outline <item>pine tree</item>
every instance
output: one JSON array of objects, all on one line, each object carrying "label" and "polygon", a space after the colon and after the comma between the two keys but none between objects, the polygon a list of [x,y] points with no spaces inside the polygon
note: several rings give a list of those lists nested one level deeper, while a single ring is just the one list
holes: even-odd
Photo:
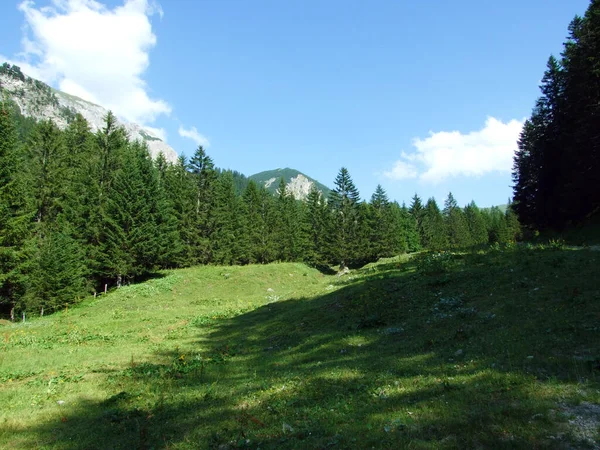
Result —
[{"label": "pine tree", "polygon": [[[199,263],[196,250],[198,247],[197,242],[199,234],[197,227],[196,214],[197,196],[195,184],[192,176],[187,170],[187,164],[185,159],[182,155],[175,164],[167,166],[164,175],[164,183],[166,195],[171,205],[177,226],[177,233],[180,239],[181,245],[180,251],[173,258],[172,262],[175,266],[182,267]],[[212,256],[210,256],[208,261],[212,261]]]},{"label": "pine tree", "polygon": [[233,177],[231,173],[225,172],[219,176],[215,188],[215,194],[213,206],[214,216],[214,231],[211,236],[213,247],[213,252],[214,262],[218,264],[237,264],[249,261],[249,248],[248,237],[246,233],[247,228],[244,223],[245,215],[243,212],[241,200],[236,195]]},{"label": "pine tree", "polygon": [[379,184],[371,197],[370,206],[370,215],[368,219],[368,224],[371,229],[369,239],[372,255],[370,259],[376,259],[380,257],[390,257],[397,253],[398,249],[397,237],[399,216],[392,214],[392,208],[386,192]]},{"label": "pine tree", "polygon": [[42,121],[35,128],[27,147],[28,151],[27,160],[33,195],[35,212],[35,219],[37,223],[53,222],[63,209],[66,194],[65,189],[65,181],[70,179],[67,167],[67,153],[63,134],[52,121]]},{"label": "pine tree", "polygon": [[405,245],[405,251],[410,252],[415,252],[421,250],[421,239],[415,218],[405,204],[401,206],[396,204],[400,212],[401,226],[400,233],[403,238]]},{"label": "pine tree", "polygon": [[329,205],[332,219],[329,238],[331,246],[333,261],[339,264],[341,268],[345,267],[355,258],[357,233],[359,226],[358,222],[359,218],[358,212],[359,194],[346,168],[342,167],[335,180],[335,187],[331,192],[329,198]]},{"label": "pine tree", "polygon": [[213,228],[212,206],[214,202],[215,186],[217,175],[212,159],[208,156],[202,146],[199,146],[190,160],[188,167],[194,181],[195,189],[195,219],[196,238],[191,243],[195,257],[193,258],[200,263],[206,263],[210,261],[212,252],[211,247],[210,238]]},{"label": "pine tree", "polygon": [[423,217],[425,211],[422,202],[421,198],[415,193],[412,199],[411,204],[408,210],[412,217],[415,223],[419,238],[419,246],[424,245],[424,240]]},{"label": "pine tree", "polygon": [[306,213],[304,216],[304,228],[307,239],[307,247],[304,258],[309,263],[317,265],[323,263],[327,258],[328,253],[327,230],[328,221],[329,217],[327,204],[321,192],[313,185],[307,197],[306,204]]},{"label": "pine tree", "polygon": [[448,241],[444,219],[435,199],[432,197],[427,201],[422,218],[423,236],[423,244],[425,248],[436,251],[443,250],[448,247]]},{"label": "pine tree", "polygon": [[446,227],[446,231],[448,239],[448,243],[451,247],[458,248],[468,247],[471,243],[471,239],[467,223],[462,210],[458,205],[451,192],[450,192],[445,202],[443,213]]},{"label": "pine tree", "polygon": [[21,310],[37,311],[42,315],[64,308],[68,304],[76,303],[83,296],[87,294],[87,271],[83,249],[76,240],[71,237],[72,233],[67,222],[60,221],[57,223],[41,227],[33,238],[27,243],[29,256],[25,269],[26,275],[26,292],[20,302]]},{"label": "pine tree", "polygon": [[471,240],[472,245],[480,245],[488,243],[488,235],[485,221],[480,210],[477,206],[474,201],[473,201],[464,208],[464,213]]},{"label": "pine tree", "polygon": [[29,194],[27,187],[19,175],[23,173],[23,169],[20,164],[17,140],[17,133],[9,110],[5,104],[0,101],[0,309],[10,310],[12,315],[16,303],[23,294],[24,290],[24,280],[18,269],[24,261],[23,244],[30,234],[32,214],[32,210],[27,206]]},{"label": "pine tree", "polygon": [[276,249],[274,243],[275,213],[275,208],[273,202],[273,197],[263,187],[259,188],[253,180],[250,180],[243,194],[243,200],[245,205],[246,217],[246,235],[248,240],[249,250],[249,263],[267,263],[275,260],[276,254]]},{"label": "pine tree", "polygon": [[159,186],[157,173],[148,155],[147,147],[135,141],[125,153],[122,167],[113,181],[113,186],[106,206],[103,229],[105,233],[103,251],[103,264],[106,277],[115,281],[117,286],[167,265],[173,255],[177,253],[179,244],[175,223],[172,219],[171,211]]}]

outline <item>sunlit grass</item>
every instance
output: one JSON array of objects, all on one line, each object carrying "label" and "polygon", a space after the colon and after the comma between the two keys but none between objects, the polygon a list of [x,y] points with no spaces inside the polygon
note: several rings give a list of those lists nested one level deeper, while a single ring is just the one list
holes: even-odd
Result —
[{"label": "sunlit grass", "polygon": [[600,282],[597,252],[513,247],[484,252],[391,258],[364,267],[343,277],[329,276],[300,264],[236,267],[201,267],[169,272],[142,284],[129,286],[50,316],[0,328],[0,448],[76,449],[81,448],[434,448],[556,448],[561,446],[584,447],[592,441],[570,426],[565,405],[600,402],[599,364],[600,360]]}]

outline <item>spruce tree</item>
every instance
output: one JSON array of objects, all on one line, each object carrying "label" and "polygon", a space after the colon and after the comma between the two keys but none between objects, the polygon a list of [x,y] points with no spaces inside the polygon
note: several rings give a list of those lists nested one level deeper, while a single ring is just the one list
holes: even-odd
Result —
[{"label": "spruce tree", "polygon": [[423,238],[423,244],[425,248],[436,251],[443,250],[448,247],[448,241],[444,219],[435,199],[432,197],[427,202],[425,206],[422,218]]},{"label": "spruce tree", "polygon": [[56,223],[42,226],[31,240],[27,243],[29,258],[24,269],[26,273],[26,293],[20,301],[21,310],[34,311],[42,315],[64,308],[70,304],[74,304],[87,294],[87,269],[83,250],[79,243],[71,237],[73,233],[67,222],[60,220]]},{"label": "spruce tree", "polygon": [[249,246],[248,237],[246,233],[247,228],[244,223],[245,217],[243,213],[243,204],[236,194],[233,176],[230,172],[224,172],[219,176],[215,188],[215,193],[213,206],[214,220],[214,231],[211,236],[211,240],[213,245],[213,257],[215,263],[228,265],[235,264],[244,263],[249,260]]},{"label": "spruce tree", "polygon": [[276,256],[276,250],[274,240],[275,216],[275,210],[273,202],[273,197],[262,187],[259,188],[253,180],[250,180],[243,194],[243,200],[245,205],[246,219],[246,235],[248,240],[249,252],[248,258],[250,263],[267,263],[273,261]]},{"label": "spruce tree", "polygon": [[354,184],[347,169],[342,167],[336,178],[334,183],[335,187],[330,193],[328,204],[331,212],[331,226],[329,230],[329,241],[331,244],[331,250],[334,263],[339,264],[342,269],[352,262],[356,255],[356,245],[359,217],[358,213],[359,193]]},{"label": "spruce tree", "polygon": [[211,259],[211,245],[210,238],[213,228],[212,206],[214,201],[214,193],[217,176],[213,161],[206,153],[202,146],[199,146],[190,160],[188,165],[188,169],[192,175],[194,181],[195,191],[195,222],[194,227],[196,231],[195,239],[191,243],[193,249],[194,259],[199,263],[208,263]]},{"label": "spruce tree", "polygon": [[[175,266],[182,267],[197,264],[199,260],[197,252],[198,244],[197,245],[198,237],[200,232],[197,226],[197,217],[196,213],[197,197],[196,187],[193,177],[187,170],[187,164],[184,156],[178,159],[177,163],[167,166],[164,175],[164,181],[165,191],[175,217],[177,228],[177,233],[180,239],[181,245],[180,251],[173,258],[172,262]],[[208,256],[208,262],[212,261],[212,256]]]},{"label": "spruce tree", "polygon": [[471,239],[467,223],[462,210],[458,205],[451,192],[450,192],[445,202],[443,213],[446,227],[446,231],[448,239],[448,243],[451,247],[458,248],[468,247],[471,243]]},{"label": "spruce tree", "polygon": [[398,230],[397,223],[400,219],[398,215],[393,215],[391,204],[384,189],[379,184],[371,197],[370,206],[370,214],[368,220],[368,224],[371,229],[369,239],[372,255],[371,259],[375,259],[381,257],[390,257],[397,253],[398,247],[396,239]]},{"label": "spruce tree", "polygon": [[424,242],[423,217],[425,211],[422,202],[421,198],[415,193],[412,199],[411,204],[408,210],[410,214],[415,222],[415,226],[417,230],[419,238],[419,244],[425,245]]},{"label": "spruce tree", "polygon": [[464,213],[471,240],[472,245],[482,245],[488,243],[488,235],[485,221],[480,210],[477,206],[474,201],[473,201],[464,208]]},{"label": "spruce tree", "polygon": [[327,228],[329,217],[327,204],[321,192],[313,185],[306,199],[306,213],[304,216],[304,228],[307,239],[307,246],[304,258],[307,262],[315,265],[322,264],[327,258],[329,248],[327,238]]},{"label": "spruce tree", "polygon": [[21,175],[24,169],[20,164],[20,157],[16,129],[10,111],[5,103],[0,102],[0,310],[10,311],[13,317],[15,304],[24,293],[24,281],[19,269],[24,260],[23,244],[30,234],[33,211],[28,205],[29,192]]}]

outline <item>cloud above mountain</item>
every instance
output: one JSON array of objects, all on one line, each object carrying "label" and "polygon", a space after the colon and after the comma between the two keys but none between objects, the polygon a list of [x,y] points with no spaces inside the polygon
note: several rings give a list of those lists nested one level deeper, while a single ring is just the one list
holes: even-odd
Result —
[{"label": "cloud above mountain", "polygon": [[179,136],[190,139],[198,145],[204,147],[208,147],[210,144],[209,140],[203,135],[199,133],[195,126],[188,129],[186,129],[181,125],[178,130]]},{"label": "cloud above mountain", "polygon": [[427,138],[415,138],[412,143],[415,150],[409,153],[402,152],[401,157],[391,168],[383,173],[389,179],[398,180],[416,178],[424,182],[436,184],[452,177],[478,177],[493,172],[500,172],[509,173],[512,167],[514,153],[517,147],[517,141],[523,125],[523,121],[513,120],[505,123],[493,117],[488,117],[482,129],[464,134],[458,131],[451,131],[431,132]]},{"label": "cloud above mountain", "polygon": [[[24,34],[22,40],[22,52],[14,58],[6,58],[21,67],[25,73],[57,87],[63,91],[108,108],[126,120],[146,125],[153,123],[159,115],[169,115],[172,107],[164,100],[152,97],[148,86],[143,77],[150,64],[149,53],[157,42],[150,19],[154,15],[163,16],[159,5],[149,0],[125,0],[121,6],[110,8],[94,0],[51,0],[50,6],[38,8],[32,0],[26,0],[18,5],[25,18]],[[154,129],[157,134],[161,134],[162,130]]]}]

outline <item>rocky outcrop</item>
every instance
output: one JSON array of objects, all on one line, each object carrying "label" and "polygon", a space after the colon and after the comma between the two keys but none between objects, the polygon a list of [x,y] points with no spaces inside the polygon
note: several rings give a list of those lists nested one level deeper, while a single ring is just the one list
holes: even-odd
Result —
[{"label": "rocky outcrop", "polygon": [[[54,89],[42,82],[25,75],[16,67],[5,64],[0,67],[0,91],[16,104],[24,116],[33,118],[37,120],[53,120],[59,128],[64,129],[76,114],[81,114],[88,122],[92,131],[96,131],[102,127],[108,110],[98,105]],[[120,124],[125,128],[131,140],[141,140],[147,143],[150,155],[155,159],[161,151],[166,159],[173,163],[177,161],[178,156],[175,150],[150,131],[137,124],[120,120]]]}]

